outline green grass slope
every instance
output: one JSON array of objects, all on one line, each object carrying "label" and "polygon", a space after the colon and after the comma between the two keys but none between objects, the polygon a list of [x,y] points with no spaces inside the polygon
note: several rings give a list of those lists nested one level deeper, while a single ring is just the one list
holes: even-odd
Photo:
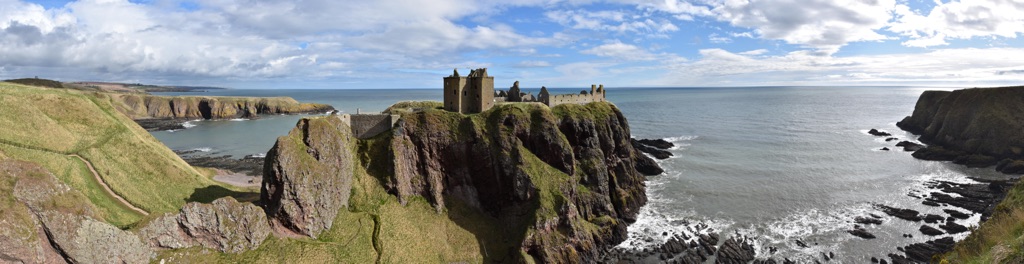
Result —
[{"label": "green grass slope", "polygon": [[1024,184],[1017,183],[1009,192],[1007,196],[997,207],[991,218],[984,222],[965,239],[957,243],[952,251],[942,256],[933,257],[933,262],[946,263],[1024,263]]},{"label": "green grass slope", "polygon": [[99,208],[99,217],[117,226],[126,227],[142,218],[104,191],[83,162],[69,155],[77,154],[89,161],[112,190],[133,205],[151,213],[174,212],[188,201],[208,198],[231,190],[217,184],[186,163],[148,133],[114,108],[108,94],[62,89],[53,89],[0,82],[0,152],[11,158],[39,163],[71,187],[84,193],[92,204]]}]

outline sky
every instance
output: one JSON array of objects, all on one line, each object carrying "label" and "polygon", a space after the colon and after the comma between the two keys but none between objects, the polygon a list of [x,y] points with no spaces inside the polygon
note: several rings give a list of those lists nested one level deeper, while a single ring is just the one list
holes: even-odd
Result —
[{"label": "sky", "polygon": [[597,83],[612,87],[708,87],[733,86],[840,85],[991,86],[1024,84],[1024,0],[608,0],[406,0],[354,1],[318,0],[290,1],[237,0],[127,0],[36,1],[0,0],[0,80],[34,76],[65,81],[105,81],[173,85],[198,85],[240,88],[441,88],[443,78],[457,68],[463,76],[472,68],[487,68],[500,89],[519,79],[524,87],[585,87]]}]

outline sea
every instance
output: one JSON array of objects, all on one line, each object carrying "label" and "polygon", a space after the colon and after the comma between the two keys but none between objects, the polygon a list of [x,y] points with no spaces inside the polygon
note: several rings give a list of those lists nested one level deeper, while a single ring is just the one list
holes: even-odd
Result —
[{"label": "sea", "polygon": [[[648,204],[642,208],[638,221],[629,226],[629,238],[618,247],[640,248],[664,242],[668,234],[715,232],[725,238],[742,235],[751,239],[759,257],[787,258],[803,263],[821,259],[821,253],[832,252],[840,263],[867,263],[871,257],[883,257],[889,253],[901,253],[896,248],[933,239],[918,232],[921,222],[910,222],[890,217],[875,209],[875,203],[942,215],[945,207],[924,206],[917,197],[931,192],[925,183],[932,181],[975,182],[969,178],[1002,179],[1006,177],[990,169],[972,169],[946,162],[922,161],[894,146],[896,142],[869,135],[867,131],[873,128],[888,132],[901,140],[915,141],[916,137],[897,128],[895,124],[913,111],[918,95],[927,90],[952,90],[957,88],[927,87],[809,87],[657,88],[609,88],[606,97],[626,115],[634,138],[664,139],[675,144],[670,150],[675,156],[658,162],[667,171],[661,175],[647,177]],[[282,115],[250,120],[190,121],[184,130],[152,132],[154,136],[174,150],[198,150],[214,155],[229,155],[240,158],[247,155],[264,155],[278,137],[286,134],[302,116]],[[300,101],[330,104],[345,113],[381,111],[398,100],[442,100],[441,89],[321,90],[256,90],[230,89],[196,93],[159,93],[166,95],[249,96],[290,96]],[[884,216],[882,225],[865,227],[877,239],[863,239],[846,233],[854,227],[854,218],[870,215]],[[966,226],[977,226],[979,215],[957,222]],[[551,93],[578,93],[580,89],[551,89]],[[953,237],[957,240],[965,238],[964,232]],[[796,245],[801,240],[807,247]]]}]

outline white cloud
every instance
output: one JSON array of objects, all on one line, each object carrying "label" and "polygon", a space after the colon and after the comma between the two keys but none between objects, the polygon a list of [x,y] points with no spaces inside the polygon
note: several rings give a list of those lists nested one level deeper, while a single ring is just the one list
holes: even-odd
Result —
[{"label": "white cloud", "polygon": [[1012,0],[965,0],[939,3],[925,15],[912,11],[909,7],[900,5],[895,11],[898,19],[890,25],[888,30],[902,35],[910,39],[902,43],[904,46],[923,47],[947,45],[946,39],[968,39],[976,37],[998,37],[1014,38],[1024,31],[1024,2]]},{"label": "white cloud", "polygon": [[637,60],[653,60],[658,59],[657,55],[648,52],[636,46],[619,42],[614,42],[605,44],[589,49],[581,51],[580,53],[613,58],[620,60],[632,61]]},{"label": "white cloud", "polygon": [[830,54],[836,52],[838,48],[851,42],[884,40],[888,38],[875,31],[882,28],[892,19],[891,11],[895,9],[895,0],[874,0],[870,1],[852,0],[818,0],[798,1],[776,0],[751,0],[747,1],[725,1],[717,5],[713,10],[718,16],[719,20],[727,21],[735,26],[753,28],[761,38],[776,39],[792,44],[802,45],[820,50]]},{"label": "white cloud", "polygon": [[758,50],[740,53],[734,53],[719,49],[700,49],[701,59],[672,65],[659,82],[662,85],[754,85],[847,84],[878,84],[951,83],[979,85],[994,84],[1017,84],[1020,80],[1020,65],[1024,65],[1024,48],[964,48],[937,50],[922,54],[898,54],[840,57],[810,55],[805,52],[793,52],[779,56],[757,56],[765,52]]},{"label": "white cloud", "polygon": [[645,35],[649,37],[666,37],[665,33],[674,32],[680,29],[670,21],[663,19],[656,21],[648,17],[630,14],[624,11],[591,11],[580,9],[578,10],[558,10],[545,12],[545,16],[550,20],[573,29],[582,29],[598,31],[607,31],[622,34],[629,33]]},{"label": "white cloud", "polygon": [[515,64],[514,67],[523,68],[537,68],[550,67],[551,65],[549,62],[545,61],[528,60],[526,61],[522,61],[518,63]]},{"label": "white cloud", "polygon": [[731,42],[734,41],[730,38],[718,35],[717,33],[713,33],[708,36],[708,41],[712,43],[721,44],[733,43]]}]

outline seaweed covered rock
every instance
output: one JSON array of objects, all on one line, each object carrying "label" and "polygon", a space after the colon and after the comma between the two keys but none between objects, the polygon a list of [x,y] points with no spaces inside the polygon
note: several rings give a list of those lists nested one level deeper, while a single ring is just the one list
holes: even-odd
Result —
[{"label": "seaweed covered rock", "polygon": [[302,119],[286,136],[279,137],[275,144],[267,154],[260,196],[268,216],[273,224],[295,233],[315,238],[323,231],[330,228],[339,210],[347,208],[352,185],[355,139],[352,135],[349,127],[336,116],[321,118]]}]

